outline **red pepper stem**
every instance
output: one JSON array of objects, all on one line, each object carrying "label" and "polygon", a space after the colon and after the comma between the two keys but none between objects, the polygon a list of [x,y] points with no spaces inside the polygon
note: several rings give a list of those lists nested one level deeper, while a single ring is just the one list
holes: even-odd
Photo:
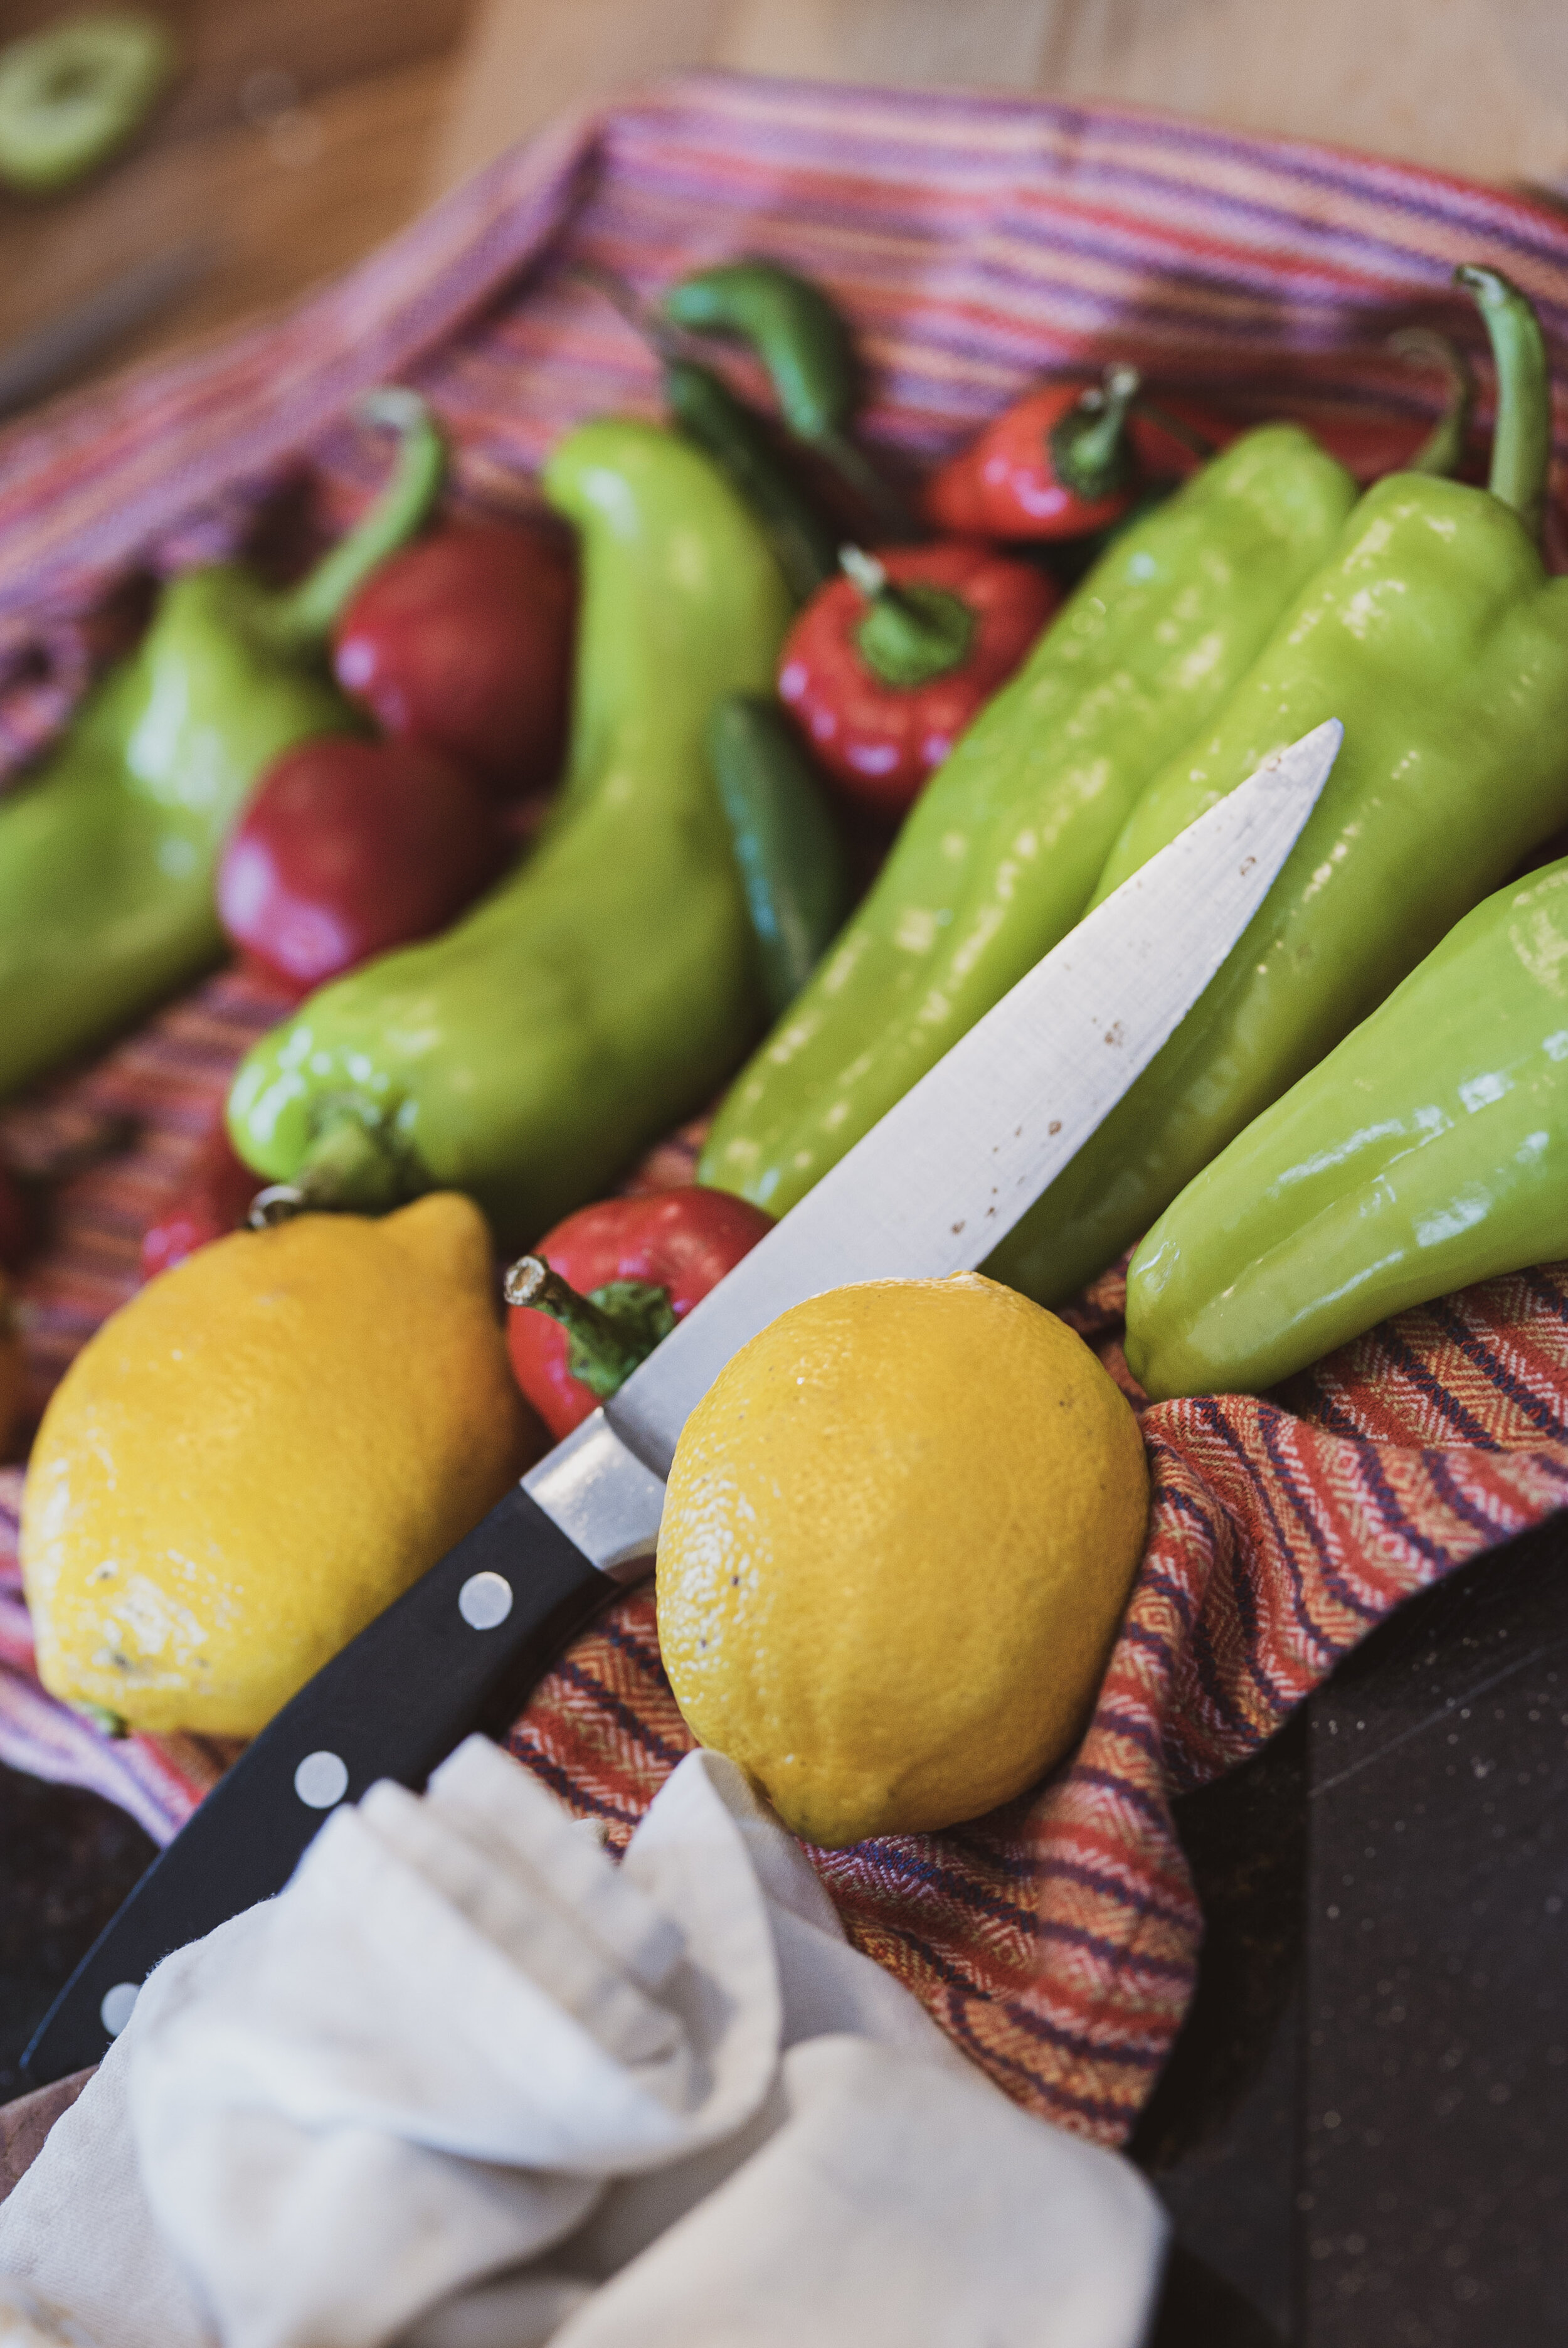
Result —
[{"label": "red pepper stem", "polygon": [[961,665],[970,651],[975,623],[973,610],[956,593],[924,582],[895,585],[881,561],[855,545],[840,549],[840,566],[869,608],[856,634],[856,647],[866,664],[882,682],[896,688],[914,689]]},{"label": "red pepper stem", "polygon": [[1130,366],[1117,365],[1107,368],[1102,388],[1086,392],[1072,409],[1054,426],[1048,438],[1051,463],[1058,483],[1086,501],[1115,494],[1127,486],[1132,469],[1125,438],[1126,421],[1142,386],[1139,372]]},{"label": "red pepper stem", "polygon": [[[505,1275],[502,1291],[508,1304],[543,1312],[564,1328],[570,1344],[570,1372],[602,1400],[616,1393],[674,1323],[666,1291],[642,1283],[617,1282],[596,1296],[583,1295],[541,1257],[528,1253],[515,1261]],[[613,1297],[620,1310],[607,1307],[603,1298]]]},{"label": "red pepper stem", "polygon": [[402,440],[392,478],[356,526],[328,552],[313,571],[279,602],[277,631],[282,640],[303,644],[322,642],[365,578],[410,538],[428,516],[444,483],[446,463],[446,445],[425,403],[415,393],[401,387],[384,387],[369,395],[358,411],[364,421],[394,427]]},{"label": "red pepper stem", "polygon": [[1462,265],[1454,272],[1454,282],[1468,290],[1479,305],[1491,344],[1497,375],[1497,405],[1488,490],[1517,513],[1533,541],[1540,541],[1551,453],[1552,408],[1549,365],[1538,317],[1527,297],[1499,271],[1476,265]]},{"label": "red pepper stem", "polygon": [[1432,430],[1408,462],[1405,469],[1441,478],[1455,475],[1465,453],[1475,397],[1474,378],[1465,355],[1448,336],[1426,326],[1406,328],[1389,337],[1388,347],[1413,366],[1435,366],[1442,371],[1449,384],[1444,407]]}]

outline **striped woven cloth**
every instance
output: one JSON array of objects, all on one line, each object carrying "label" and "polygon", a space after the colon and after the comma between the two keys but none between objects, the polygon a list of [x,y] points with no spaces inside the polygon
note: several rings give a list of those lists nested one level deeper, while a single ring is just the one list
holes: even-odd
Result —
[{"label": "striped woven cloth", "polygon": [[[1560,359],[1568,352],[1568,221],[1522,199],[1386,162],[1206,131],[1146,116],[963,95],[914,95],[701,76],[560,129],[500,162],[346,278],[282,318],[181,364],[142,372],[0,438],[0,759],[15,764],[55,726],[108,642],[116,587],[240,545],[272,495],[306,467],[323,528],[357,510],[384,459],[375,438],[344,419],[356,391],[395,376],[426,391],[455,439],[459,498],[491,510],[528,505],[537,462],[567,424],[607,407],[657,412],[656,372],[636,336],[574,271],[589,261],[650,295],[688,265],[765,250],[826,281],[855,320],[869,371],[868,433],[892,466],[930,462],[1044,367],[1120,355],[1244,418],[1286,411],[1339,435],[1430,412],[1432,397],[1380,346],[1390,329],[1419,319],[1477,339],[1447,280],[1460,258],[1499,264],[1534,295]],[[1544,1267],[1400,1317],[1265,1402],[1225,1396],[1145,1411],[1156,1494],[1151,1541],[1090,1730],[1073,1763],[1033,1797],[950,1835],[889,1838],[815,1859],[855,1940],[901,1976],[958,2041],[1020,2103],[1106,2142],[1124,2137],[1169,2047],[1192,1991],[1200,1925],[1169,1802],[1255,1749],[1334,1663],[1398,1601],[1568,1499],[1568,1267]],[[23,1282],[36,1400],[135,1281],[138,1233],[174,1192],[236,1057],[279,1005],[243,974],[220,973],[88,1067],[70,1073],[0,1116],[0,1150],[102,1139],[106,1153],[58,1189],[50,1241]],[[620,1842],[690,1741],[661,1672],[651,1598],[634,1591],[569,1653],[513,1729],[520,1757]],[[14,1559],[19,1470],[0,1476],[0,1758],[97,1787],[166,1839],[230,1756],[195,1739],[103,1741],[37,1690]],[[1071,1315],[1122,1380],[1119,1273],[1110,1272]],[[652,1183],[683,1177],[691,1148],[676,1137],[644,1171]]]}]

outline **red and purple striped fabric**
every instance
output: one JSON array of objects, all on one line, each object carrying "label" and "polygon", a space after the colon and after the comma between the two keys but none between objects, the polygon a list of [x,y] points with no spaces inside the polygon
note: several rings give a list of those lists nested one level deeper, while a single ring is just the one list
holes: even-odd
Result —
[{"label": "red and purple striped fabric", "polygon": [[[1341,428],[1431,407],[1382,338],[1416,318],[1477,338],[1447,280],[1460,259],[1495,263],[1532,293],[1559,355],[1568,351],[1568,223],[1540,205],[1414,169],[1122,113],[959,95],[914,95],[700,77],[562,129],[498,164],[333,288],[217,350],[66,404],[0,440],[0,744],[14,763],[60,715],[91,656],[90,611],[128,570],[162,571],[239,543],[263,499],[303,458],[330,518],[354,510],[383,455],[343,415],[359,388],[396,375],[427,391],[456,441],[460,493],[486,506],[527,503],[537,461],[567,424],[608,406],[653,410],[657,381],[647,352],[572,267],[591,260],[650,294],[692,263],[760,249],[825,279],[855,318],[871,375],[870,431],[892,460],[920,464],[947,450],[1042,367],[1118,355],[1245,417],[1284,411]],[[1144,1414],[1157,1487],[1153,1538],[1088,1736],[1072,1765],[1032,1799],[950,1835],[884,1839],[817,1860],[856,1940],[902,1976],[963,2046],[1030,2107],[1109,2142],[1126,2135],[1190,1997],[1200,1923],[1171,1820],[1169,1799],[1249,1752],[1398,1600],[1568,1499],[1568,1272],[1560,1266],[1491,1283],[1389,1324],[1301,1379],[1277,1402],[1225,1398],[1159,1406]],[[220,975],[98,1062],[5,1113],[0,1138],[138,1120],[135,1138],[62,1189],[52,1245],[24,1282],[37,1398],[134,1281],[138,1232],[174,1189],[235,1057],[278,1006],[239,975]],[[690,1740],[662,1679],[649,1597],[633,1593],[551,1673],[513,1733],[515,1750],[620,1841]],[[192,1739],[105,1743],[36,1690],[14,1564],[15,1476],[0,1490],[0,1758],[97,1787],[165,1838],[227,1758]],[[1115,1273],[1073,1315],[1122,1380]],[[680,1179],[691,1159],[679,1140],[659,1153],[647,1179]]]}]

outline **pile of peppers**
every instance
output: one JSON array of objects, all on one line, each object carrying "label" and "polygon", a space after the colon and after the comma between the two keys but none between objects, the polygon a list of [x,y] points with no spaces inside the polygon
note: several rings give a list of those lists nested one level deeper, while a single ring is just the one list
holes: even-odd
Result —
[{"label": "pile of peppers", "polygon": [[[57,749],[0,808],[0,1085],[8,1090],[150,1007],[237,940],[307,996],[245,1059],[191,1189],[149,1240],[149,1272],[231,1225],[258,1178],[264,1217],[328,1208],[377,1212],[438,1184],[475,1195],[504,1244],[534,1246],[510,1277],[517,1373],[558,1432],[575,1423],[1082,913],[1281,745],[1336,715],[1347,741],[1328,787],[1261,915],[1170,1044],[986,1268],[1046,1303],[1063,1300],[1147,1231],[1129,1274],[1129,1357],[1153,1394],[1271,1383],[1400,1303],[1568,1245],[1557,1160],[1568,1144],[1567,1028],[1554,1025],[1568,866],[1491,894],[1568,816],[1568,585],[1546,581],[1537,547],[1548,450],[1546,357],[1529,303],[1493,271],[1460,271],[1491,335],[1500,389],[1489,481],[1462,484],[1471,386],[1448,345],[1414,335],[1408,355],[1451,378],[1438,429],[1333,445],[1288,423],[1242,430],[1122,366],[1030,389],[912,495],[856,438],[862,380],[848,325],[824,293],[772,261],[746,260],[693,273],[651,307],[598,279],[659,355],[671,427],[600,417],[567,435],[545,469],[545,499],[575,537],[579,581],[548,534],[428,524],[444,479],[440,433],[408,394],[380,396],[402,444],[391,483],[364,520],[300,587],[279,592],[232,563],[172,582],[138,652],[98,687]],[[584,1208],[653,1139],[730,1080],[690,1191]],[[512,808],[550,784],[567,736],[565,778],[526,851]],[[774,404],[764,411],[725,372],[726,345],[758,363]],[[334,873],[359,876],[355,919],[323,921]]]}]

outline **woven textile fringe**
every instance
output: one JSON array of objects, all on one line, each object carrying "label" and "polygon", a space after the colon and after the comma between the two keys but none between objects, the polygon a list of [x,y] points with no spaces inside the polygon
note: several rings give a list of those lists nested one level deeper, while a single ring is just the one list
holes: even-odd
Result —
[{"label": "woven textile fringe", "polygon": [[[344,419],[357,391],[395,374],[427,392],[455,440],[458,499],[499,510],[527,505],[538,461],[567,425],[606,407],[658,412],[649,353],[572,270],[589,260],[651,295],[686,266],[764,250],[825,280],[854,318],[870,371],[868,430],[893,466],[934,460],[1045,367],[1121,355],[1237,415],[1377,421],[1432,406],[1382,339],[1415,317],[1478,341],[1447,280],[1461,258],[1502,266],[1537,298],[1560,365],[1568,347],[1568,222],[1526,201],[1409,168],[1132,115],[1002,98],[863,91],[701,76],[556,133],[496,166],[333,289],[217,350],[66,403],[0,439],[0,761],[23,757],[59,719],[101,644],[94,612],[129,570],[160,573],[240,545],[272,491],[308,459],[323,523],[356,510],[384,462],[377,438]],[[1192,1994],[1200,1925],[1169,1802],[1249,1753],[1399,1600],[1547,1515],[1568,1497],[1568,1268],[1544,1267],[1403,1315],[1300,1378],[1276,1401],[1218,1397],[1146,1410],[1155,1497],[1152,1538],[1087,1736],[1072,1764],[1035,1797],[959,1830],[813,1855],[856,1941],[905,1979],[942,2024],[1021,2104],[1108,2143],[1127,2135]],[[23,1282],[36,1401],[135,1282],[138,1234],[172,1196],[238,1056],[279,1011],[276,997],[239,973],[220,974],[97,1061],[0,1115],[0,1147],[41,1123],[132,1138],[59,1191],[51,1241]],[[661,1670],[650,1596],[625,1597],[544,1682],[511,1735],[527,1764],[621,1843],[689,1740]],[[0,1484],[0,1758],[97,1788],[166,1840],[223,1766],[228,1749],[188,1738],[108,1742],[37,1689],[15,1562],[15,1475]],[[1122,1382],[1120,1274],[1110,1273],[1071,1315]],[[651,1182],[685,1179],[691,1152],[676,1139],[644,1171]]]}]

